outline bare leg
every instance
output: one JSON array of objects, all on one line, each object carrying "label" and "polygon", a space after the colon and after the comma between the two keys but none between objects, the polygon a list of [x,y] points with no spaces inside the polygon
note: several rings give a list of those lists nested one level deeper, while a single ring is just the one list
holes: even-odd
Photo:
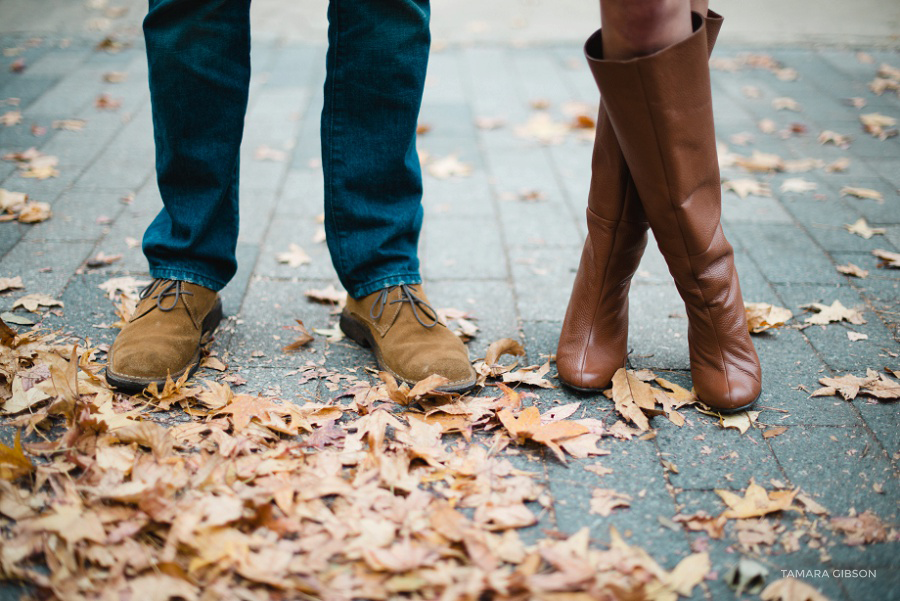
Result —
[{"label": "bare leg", "polygon": [[621,60],[651,54],[687,38],[692,32],[690,12],[692,7],[690,0],[601,0],[601,17],[603,32],[602,40],[604,57],[609,60]]}]

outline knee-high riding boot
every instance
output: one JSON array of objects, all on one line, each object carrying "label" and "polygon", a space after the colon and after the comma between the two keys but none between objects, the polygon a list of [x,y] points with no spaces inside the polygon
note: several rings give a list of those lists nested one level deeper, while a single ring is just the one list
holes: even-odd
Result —
[{"label": "knee-high riding boot", "polygon": [[748,333],[740,287],[733,260],[733,249],[725,239],[720,222],[721,194],[713,120],[706,26],[701,16],[692,14],[694,31],[688,38],[652,55],[628,60],[603,60],[600,31],[590,38],[585,47],[612,125],[648,220],[687,310],[689,347],[693,385],[701,401],[715,408],[731,412],[751,405],[761,392],[761,376],[758,358]]},{"label": "knee-high riding boot", "polygon": [[[627,353],[628,315],[628,291],[646,245],[648,224],[637,191],[609,119],[605,105],[602,101],[598,116],[592,163],[592,174],[587,211],[587,235],[557,348],[556,363],[560,379],[571,387],[582,390],[594,390],[608,386],[615,371],[624,366]],[[711,53],[723,18],[710,10],[706,18],[707,51]]]}]

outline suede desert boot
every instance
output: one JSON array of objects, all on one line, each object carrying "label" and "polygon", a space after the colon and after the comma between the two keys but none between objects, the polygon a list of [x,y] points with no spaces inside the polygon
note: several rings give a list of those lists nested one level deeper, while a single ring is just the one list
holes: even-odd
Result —
[{"label": "suede desert boot", "polygon": [[450,382],[437,390],[445,392],[463,393],[476,385],[476,375],[470,363],[467,350],[462,341],[442,323],[419,285],[399,285],[386,288],[357,300],[349,297],[340,319],[340,327],[347,336],[362,346],[371,348],[381,369],[391,374],[399,381],[412,385],[434,374],[446,377]]},{"label": "suede desert boot", "polygon": [[687,309],[689,345],[693,385],[701,401],[720,411],[737,411],[749,407],[758,397],[762,386],[760,365],[748,332],[739,282],[733,260],[733,249],[724,236],[720,222],[721,194],[713,121],[706,26],[702,17],[692,14],[694,32],[684,40],[651,55],[628,60],[604,60],[600,31],[592,35],[585,47],[614,130],[655,237]]},{"label": "suede desert boot", "polygon": [[181,281],[157,279],[141,291],[140,300],[132,317],[116,338],[109,353],[106,377],[109,384],[120,391],[138,394],[153,382],[162,387],[169,376],[175,381],[186,373],[193,374],[199,365],[202,345],[207,342],[222,319],[222,305],[217,292],[201,286]]},{"label": "suede desert boot", "polygon": [[[556,365],[560,381],[572,388],[584,391],[606,388],[617,369],[625,366],[628,334],[628,296],[631,280],[638,267],[647,242],[648,224],[634,183],[609,119],[605,104],[601,101],[597,122],[592,161],[592,174],[587,207],[587,235],[561,332],[556,355]],[[723,18],[710,10],[706,17],[708,50],[711,54]]]}]

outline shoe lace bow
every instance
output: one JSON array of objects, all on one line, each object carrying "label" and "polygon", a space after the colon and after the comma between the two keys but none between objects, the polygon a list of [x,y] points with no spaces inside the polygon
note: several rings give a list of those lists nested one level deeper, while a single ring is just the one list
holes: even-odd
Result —
[{"label": "shoe lace bow", "polygon": [[[157,289],[156,302],[157,308],[164,312],[172,311],[177,306],[178,302],[182,295],[190,295],[194,294],[183,288],[183,282],[178,280],[169,280],[157,278],[152,282],[141,290],[139,294],[139,299],[143,300],[151,296]],[[164,304],[164,298],[173,298],[171,304]]]},{"label": "shoe lace bow", "polygon": [[[439,323],[437,313],[431,305],[415,293],[415,291],[408,285],[402,284],[398,286],[394,286],[382,289],[372,306],[370,310],[370,317],[374,320],[380,319],[383,314],[385,307],[389,304],[408,303],[412,309],[413,315],[420,325],[426,328],[433,328]],[[392,300],[388,300],[392,291],[399,286],[400,292],[399,298]],[[423,321],[422,314],[426,319],[430,322]]]}]

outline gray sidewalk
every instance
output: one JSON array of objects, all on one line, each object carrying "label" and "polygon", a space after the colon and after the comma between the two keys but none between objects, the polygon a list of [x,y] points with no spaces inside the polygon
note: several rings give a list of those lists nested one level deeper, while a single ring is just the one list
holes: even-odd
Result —
[{"label": "gray sidewalk", "polygon": [[[900,251],[900,136],[881,140],[862,130],[859,115],[874,113],[900,118],[900,100],[894,90],[875,96],[868,87],[882,63],[900,68],[896,49],[785,46],[763,53],[797,74],[753,67],[740,58],[762,50],[725,42],[714,52],[714,98],[724,180],[767,183],[772,196],[724,192],[724,228],[735,250],[745,300],[787,307],[795,314],[788,326],[753,337],[765,371],[757,420],[746,433],[719,427],[716,419],[688,409],[683,428],[655,417],[655,438],[603,441],[610,454],[599,461],[614,472],[600,478],[575,460],[565,467],[541,449],[527,449],[516,460],[525,469],[538,472],[554,503],[530,531],[535,538],[548,531],[570,534],[587,525],[598,543],[607,543],[611,524],[668,568],[693,550],[710,549],[716,579],[707,581],[694,598],[733,599],[721,576],[744,554],[767,564],[775,579],[786,569],[877,569],[877,578],[806,579],[832,600],[900,599],[899,546],[895,541],[850,547],[831,535],[825,549],[815,549],[806,537],[795,552],[773,544],[751,554],[740,548],[730,524],[723,540],[712,540],[673,521],[672,516],[724,508],[714,489],[744,490],[752,480],[765,487],[799,487],[835,517],[872,510],[889,527],[899,525],[900,418],[897,403],[808,397],[820,378],[900,368],[900,271],[881,267],[872,250]],[[553,354],[584,237],[591,145],[583,130],[567,130],[549,145],[533,138],[537,128],[526,126],[544,106],[554,124],[567,124],[599,99],[577,42],[514,44],[439,44],[432,55],[421,119],[420,151],[425,155],[425,223],[420,249],[429,295],[437,306],[469,312],[481,329],[469,344],[471,357],[483,357],[489,343],[508,336],[524,342],[528,364],[542,363]],[[114,338],[115,308],[98,286],[116,276],[146,277],[146,264],[135,242],[161,206],[154,178],[152,131],[142,41],[133,31],[118,37],[126,46],[112,53],[95,48],[105,34],[22,33],[0,36],[0,47],[17,49],[0,60],[0,112],[21,111],[22,123],[0,127],[0,156],[34,147],[59,159],[57,178],[24,179],[12,161],[0,161],[0,187],[52,205],[53,217],[39,224],[0,223],[0,277],[21,276],[25,288],[0,294],[0,314],[25,294],[41,293],[62,301],[65,309],[41,314],[13,313],[103,345]],[[336,327],[329,307],[306,300],[303,292],[338,284],[324,243],[316,241],[322,197],[318,124],[324,77],[324,46],[261,36],[253,49],[254,72],[242,154],[239,272],[223,293],[228,319],[212,346],[230,375],[247,381],[239,390],[291,399],[331,399],[337,392],[321,380],[302,381],[297,369],[309,360],[365,378],[372,356],[347,341],[330,342],[320,335],[301,355],[281,353],[295,318],[318,330]],[[684,385],[689,385],[685,314],[662,258],[651,243],[631,291],[632,368],[648,368]],[[542,412],[558,404],[581,402],[580,416],[615,422],[611,401],[565,390],[520,388]],[[860,310],[866,323],[802,327],[805,304],[835,302]],[[777,155],[783,161],[820,158],[823,164],[802,172],[749,172],[731,160],[757,151]],[[631,495],[631,506],[604,518],[585,511],[597,485]],[[472,169],[468,175],[434,177],[427,167],[452,154]],[[295,269],[275,259],[292,244],[302,246],[312,261]],[[866,239],[845,230],[860,218],[884,232]],[[817,141],[828,130],[851,137],[846,149]],[[806,528],[801,514],[787,513],[776,521],[789,530]],[[875,189],[883,200],[859,198],[842,193],[844,187]],[[870,272],[864,279],[841,275],[835,267],[851,263]],[[105,268],[84,268],[99,253],[123,257]],[[53,128],[54,120],[84,119],[80,132]],[[122,103],[112,111],[95,107],[100,93]],[[829,172],[823,167],[842,157],[851,161],[844,171]],[[772,103],[784,98],[796,100],[798,110],[777,110]],[[495,129],[478,127],[484,117],[504,121]],[[126,74],[120,84],[103,81],[110,71]],[[22,73],[8,68],[16,59],[25,61]],[[847,103],[856,97],[866,99],[862,109]],[[780,435],[764,436],[779,425],[788,428]],[[851,342],[851,331],[868,337]]]}]

